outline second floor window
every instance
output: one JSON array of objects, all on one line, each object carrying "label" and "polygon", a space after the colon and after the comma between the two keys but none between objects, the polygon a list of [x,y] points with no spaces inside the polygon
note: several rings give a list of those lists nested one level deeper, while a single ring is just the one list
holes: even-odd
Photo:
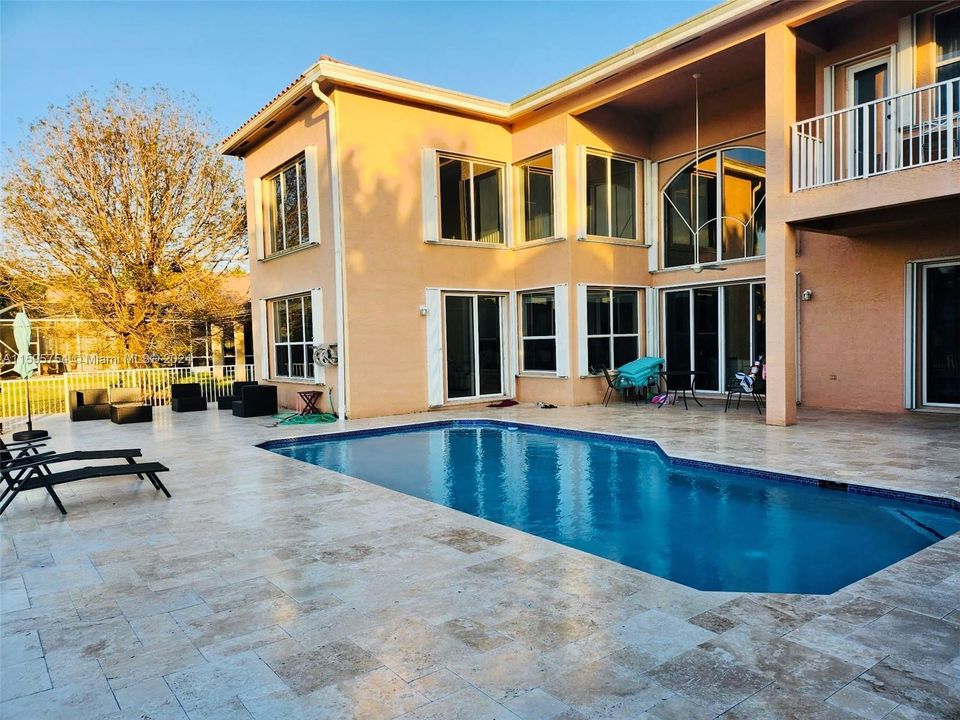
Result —
[{"label": "second floor window", "polygon": [[312,379],[314,375],[313,346],[314,338],[311,295],[305,294],[271,301],[273,318],[273,348],[274,374],[278,377],[285,377],[303,379]]},{"label": "second floor window", "polygon": [[637,163],[631,160],[587,153],[585,173],[586,191],[586,231],[588,235],[633,240],[637,239],[636,207],[637,203]]},{"label": "second floor window", "polygon": [[305,156],[300,157],[281,169],[273,175],[264,179],[264,192],[270,253],[281,252],[309,242],[306,165]]},{"label": "second floor window", "polygon": [[960,78],[960,6],[940,13],[935,18],[936,54],[936,81],[940,82],[953,79]]},{"label": "second floor window", "polygon": [[440,239],[500,244],[504,243],[503,198],[503,167],[481,161],[438,154],[439,170]]},{"label": "second floor window", "polygon": [[524,162],[519,167],[521,175],[521,199],[523,210],[524,232],[524,241],[530,241],[552,238],[555,234],[554,227],[554,184],[553,153],[547,153]]},{"label": "second floor window", "polygon": [[765,251],[765,153],[756,148],[733,148],[710,153],[701,157],[699,163],[691,163],[680,171],[663,190],[663,211],[664,267],[672,267],[749,257],[762,256]]}]

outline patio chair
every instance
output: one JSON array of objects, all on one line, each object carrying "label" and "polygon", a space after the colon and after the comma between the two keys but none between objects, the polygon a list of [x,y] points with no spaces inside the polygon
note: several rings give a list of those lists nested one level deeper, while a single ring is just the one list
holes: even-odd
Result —
[{"label": "patio chair", "polygon": [[171,408],[173,412],[186,412],[203,411],[207,410],[207,402],[202,392],[202,386],[198,383],[179,383],[171,385]]},{"label": "patio chair", "polygon": [[69,413],[71,421],[84,421],[106,419],[110,419],[110,408],[107,388],[94,388],[96,389],[76,390],[69,392]]},{"label": "patio chair", "polygon": [[750,396],[753,400],[757,409],[758,413],[762,415],[765,407],[765,380],[752,373],[753,381],[749,390],[745,389],[739,380],[731,381],[727,386],[727,394],[725,404],[724,411],[726,413],[735,395],[737,400],[736,408],[739,410],[742,397],[746,394]]},{"label": "patio chair", "polygon": [[232,415],[239,417],[250,417],[272,415],[278,413],[277,389],[275,385],[257,385],[242,387],[240,399],[232,403]]},{"label": "patio chair", "polygon": [[29,457],[19,457],[0,462],[0,477],[6,485],[0,496],[0,516],[7,509],[17,495],[24,491],[43,488],[47,491],[62,514],[67,513],[53,486],[82,480],[133,475],[147,478],[155,488],[161,491],[170,499],[171,495],[159,478],[158,473],[168,471],[167,467],[159,463],[136,463],[131,456],[125,456],[128,464],[90,466],[53,472],[49,466],[61,462],[117,457],[116,453],[135,453],[138,457],[140,451],[122,450],[103,450],[99,451],[81,451],[59,454],[51,452],[39,453]]},{"label": "patio chair", "polygon": [[152,406],[145,403],[140,388],[111,388],[110,393],[110,418],[113,423],[123,424],[152,421]]},{"label": "patio chair", "polygon": [[611,376],[606,366],[599,366],[607,382],[607,386],[603,400],[603,406],[607,407],[610,399],[614,394],[618,394],[625,403],[629,398],[633,386],[625,385],[619,375],[615,378]]},{"label": "patio chair", "polygon": [[233,403],[240,400],[241,392],[243,387],[254,386],[258,384],[256,381],[234,381],[231,395],[222,396],[217,399],[217,405],[219,410],[232,410]]}]

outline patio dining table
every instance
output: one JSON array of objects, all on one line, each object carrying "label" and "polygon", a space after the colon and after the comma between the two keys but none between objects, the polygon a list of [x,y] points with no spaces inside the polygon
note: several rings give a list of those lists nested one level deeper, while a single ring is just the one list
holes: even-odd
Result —
[{"label": "patio dining table", "polygon": [[704,407],[696,395],[696,377],[705,373],[695,370],[674,370],[670,371],[661,371],[658,376],[663,380],[664,388],[663,397],[657,408],[662,408],[667,401],[671,391],[674,396],[674,404],[676,404],[677,394],[682,393],[684,408],[688,409],[686,392],[689,391],[693,400],[701,407]]}]

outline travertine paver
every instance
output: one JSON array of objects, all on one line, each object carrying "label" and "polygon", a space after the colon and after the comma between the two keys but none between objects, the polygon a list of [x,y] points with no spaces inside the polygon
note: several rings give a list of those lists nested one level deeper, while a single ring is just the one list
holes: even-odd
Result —
[{"label": "travertine paver", "polygon": [[[178,417],[160,409],[152,425],[71,424],[61,417],[43,418],[54,448],[136,446],[169,465],[170,501],[134,478],[68,485],[60,491],[70,514],[63,519],[40,491],[20,497],[0,521],[0,649],[3,717],[250,719],[342,717],[465,720],[623,718],[654,720],[712,718],[942,718],[960,714],[960,534],[829,596],[710,593],[687,588],[529,535],[254,448],[260,440],[341,429],[342,425],[275,428],[269,419],[238,419],[215,410]],[[362,428],[451,417],[494,417],[648,437],[676,455],[960,497],[960,419],[946,416],[886,416],[802,411],[796,428],[767,428],[751,412],[727,413],[711,403],[703,410],[622,406],[543,410],[527,406],[351,421],[349,427]]]}]

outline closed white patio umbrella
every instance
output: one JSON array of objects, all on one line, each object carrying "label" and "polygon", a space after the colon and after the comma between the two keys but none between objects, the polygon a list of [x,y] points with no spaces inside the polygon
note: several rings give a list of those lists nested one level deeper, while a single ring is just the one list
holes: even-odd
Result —
[{"label": "closed white patio umbrella", "polygon": [[26,313],[21,311],[16,314],[13,324],[14,338],[17,351],[17,356],[13,368],[25,381],[27,406],[28,430],[14,433],[13,438],[17,440],[37,439],[48,436],[46,431],[33,429],[29,390],[29,379],[38,370],[39,365],[30,349],[31,333],[31,324]]}]

